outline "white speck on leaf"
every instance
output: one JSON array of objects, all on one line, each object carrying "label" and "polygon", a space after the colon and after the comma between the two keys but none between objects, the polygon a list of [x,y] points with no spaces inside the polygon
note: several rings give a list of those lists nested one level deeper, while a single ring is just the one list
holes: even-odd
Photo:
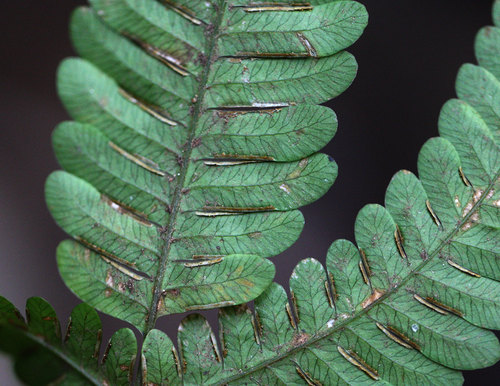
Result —
[{"label": "white speck on leaf", "polygon": [[289,105],[288,103],[284,103],[276,102],[278,103],[259,102],[252,102],[252,107],[261,108],[271,108],[288,107]]},{"label": "white speck on leaf", "polygon": [[411,328],[413,332],[417,332],[419,330],[419,326],[417,324],[413,324],[411,327]]},{"label": "white speck on leaf", "polygon": [[250,79],[250,75],[249,75],[248,71],[243,71],[242,78],[243,83],[249,83]]},{"label": "white speck on leaf", "polygon": [[285,192],[285,193],[290,194],[291,192],[289,186],[286,184],[284,183],[280,185],[279,188]]},{"label": "white speck on leaf", "polygon": [[110,272],[108,271],[106,278],[106,285],[110,287],[113,287],[114,283],[113,277],[112,276]]}]

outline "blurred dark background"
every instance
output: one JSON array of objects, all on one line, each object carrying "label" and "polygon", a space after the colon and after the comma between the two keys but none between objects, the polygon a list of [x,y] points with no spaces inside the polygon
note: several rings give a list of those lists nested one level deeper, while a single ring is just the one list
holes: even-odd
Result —
[{"label": "blurred dark background", "polygon": [[[328,104],[338,113],[340,124],[338,134],[325,151],[336,159],[340,172],[336,183],[330,192],[316,203],[304,209],[307,224],[299,242],[285,253],[273,259],[277,265],[277,281],[286,285],[294,264],[306,257],[316,257],[323,262],[330,243],[337,238],[353,239],[353,226],[357,212],[367,203],[383,203],[385,189],[392,175],[401,168],[416,171],[417,152],[428,138],[437,135],[437,120],[440,108],[447,99],[454,97],[454,80],[461,63],[474,62],[473,49],[474,36],[480,27],[491,23],[491,0],[418,0],[364,0],[370,12],[370,24],[361,40],[350,51],[355,54],[360,66],[359,74],[353,86],[344,94]],[[44,180],[51,171],[58,168],[51,150],[50,137],[53,127],[59,122],[68,118],[57,98],[54,84],[55,72],[60,59],[73,54],[67,31],[68,16],[75,6],[85,4],[84,0],[2,1],[0,77],[1,81],[0,104],[1,127],[0,132],[0,292],[22,310],[28,297],[35,295],[44,297],[53,305],[64,322],[72,309],[79,301],[67,289],[59,277],[55,260],[55,247],[65,236],[53,222],[45,206],[43,195]],[[493,368],[465,373],[467,385],[495,384],[500,375],[500,364]],[[17,385],[6,359],[0,355],[0,386]],[[180,315],[162,319],[158,326],[175,339],[177,326],[181,319]],[[126,324],[103,315],[106,340],[112,331]],[[213,323],[215,311],[205,313]]]}]

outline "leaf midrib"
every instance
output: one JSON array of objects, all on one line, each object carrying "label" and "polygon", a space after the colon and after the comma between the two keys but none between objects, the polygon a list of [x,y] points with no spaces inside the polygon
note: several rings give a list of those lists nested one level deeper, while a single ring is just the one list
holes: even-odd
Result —
[{"label": "leaf midrib", "polygon": [[196,134],[196,129],[203,110],[203,103],[210,72],[217,49],[217,41],[219,37],[219,31],[226,8],[226,0],[221,0],[215,6],[217,15],[207,41],[207,46],[206,63],[199,84],[196,102],[194,103],[191,123],[188,128],[188,132],[186,148],[183,152],[183,161],[178,178],[178,182],[175,189],[171,206],[171,213],[168,222],[164,228],[166,231],[162,237],[165,242],[154,283],[153,288],[153,298],[146,319],[146,325],[143,332],[145,337],[154,327],[158,316],[157,306],[163,293],[162,285],[165,274],[171,247],[174,239],[173,235],[175,230],[177,216],[180,211],[181,202],[184,194],[183,191],[193,148],[192,143]]},{"label": "leaf midrib", "polygon": [[486,198],[487,194],[495,185],[495,181],[500,178],[500,170],[491,180],[485,192],[469,212],[455,227],[443,241],[430,257],[419,265],[396,285],[395,285],[377,300],[366,308],[360,311],[355,315],[343,322],[342,321],[333,328],[316,334],[313,338],[301,345],[296,346],[282,354],[267,360],[247,370],[232,376],[219,380],[218,383],[225,384],[246,377],[250,374],[263,369],[290,356],[303,349],[308,348],[317,342],[337,332],[345,326],[363,316],[374,307],[381,303],[386,299],[398,292],[401,288],[405,288],[405,284],[417,274],[440,253],[443,248],[451,241],[461,229],[464,224],[477,212]]}]

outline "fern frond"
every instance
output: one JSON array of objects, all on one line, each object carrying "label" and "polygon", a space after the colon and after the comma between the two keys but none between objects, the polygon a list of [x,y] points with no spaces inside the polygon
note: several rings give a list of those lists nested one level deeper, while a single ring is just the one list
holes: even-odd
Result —
[{"label": "fern frond", "polygon": [[304,223],[298,208],[320,198],[334,182],[338,169],[333,159],[317,153],[334,135],[337,124],[336,115],[326,107],[314,106],[340,94],[351,84],[358,68],[353,56],[343,50],[357,40],[367,23],[366,8],[353,1],[313,1],[307,5],[291,2],[273,4],[243,1],[91,0],[92,8],[80,8],[74,13],[71,24],[72,41],[81,57],[64,60],[58,72],[58,90],[63,103],[76,122],[61,123],[53,135],[55,153],[64,170],[50,175],[46,187],[47,204],[56,222],[75,240],[62,242],[57,253],[60,272],[66,284],[76,295],[99,310],[134,324],[142,331],[150,330],[159,316],[191,310],[244,303],[257,297],[272,281],[275,267],[266,259],[285,250],[298,238]]},{"label": "fern frond", "polygon": [[[439,121],[439,137],[431,139],[423,146],[418,159],[419,178],[405,169],[394,176],[386,192],[385,205],[368,205],[361,210],[355,224],[356,245],[346,240],[335,241],[329,250],[325,267],[315,259],[306,259],[297,265],[290,279],[291,302],[282,286],[274,283],[257,299],[253,310],[246,306],[220,309],[220,349],[206,320],[200,315],[188,315],[179,328],[179,360],[176,366],[169,352],[173,345],[164,334],[155,330],[145,339],[152,342],[143,351],[146,380],[155,384],[237,384],[294,385],[369,384],[440,385],[461,384],[463,379],[459,370],[475,369],[492,365],[500,359],[500,344],[490,329],[500,329],[500,141],[500,1],[496,1],[494,11],[496,26],[483,29],[477,38],[476,51],[480,66],[468,64],[461,67],[456,84],[458,98],[444,104]],[[150,351],[160,340],[163,354],[159,356]]]},{"label": "fern frond", "polygon": [[137,352],[137,343],[134,333],[128,328],[121,329],[114,333],[109,342],[101,361],[99,362],[102,332],[101,321],[96,311],[91,307],[83,303],[73,309],[64,337],[62,336],[60,322],[52,307],[42,298],[29,298],[26,305],[26,321],[19,312],[6,298],[0,297],[0,350],[14,357],[16,374],[27,385],[45,385],[49,384],[66,385],[128,385],[132,379]]}]

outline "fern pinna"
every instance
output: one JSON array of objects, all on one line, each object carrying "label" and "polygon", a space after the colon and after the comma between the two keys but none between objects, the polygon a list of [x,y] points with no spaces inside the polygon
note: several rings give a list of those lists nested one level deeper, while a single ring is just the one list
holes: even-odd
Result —
[{"label": "fern pinna", "polygon": [[62,242],[57,251],[59,270],[67,286],[84,301],[102,311],[129,322],[144,332],[151,330],[159,316],[191,310],[238,304],[255,299],[274,278],[274,265],[266,259],[285,250],[298,238],[303,226],[303,216],[296,209],[321,197],[334,182],[338,167],[327,155],[315,153],[333,137],[337,123],[335,113],[326,107],[313,105],[329,100],[347,89],[358,71],[354,57],[343,50],[359,38],[367,22],[366,8],[354,1],[313,1],[307,5],[221,1],[91,0],[92,8],[79,8],[71,20],[72,41],[81,57],[64,60],[58,72],[58,93],[75,122],[65,122],[55,130],[53,138],[55,153],[64,170],[50,175],[46,187],[47,204],[55,220],[75,240]]}]

